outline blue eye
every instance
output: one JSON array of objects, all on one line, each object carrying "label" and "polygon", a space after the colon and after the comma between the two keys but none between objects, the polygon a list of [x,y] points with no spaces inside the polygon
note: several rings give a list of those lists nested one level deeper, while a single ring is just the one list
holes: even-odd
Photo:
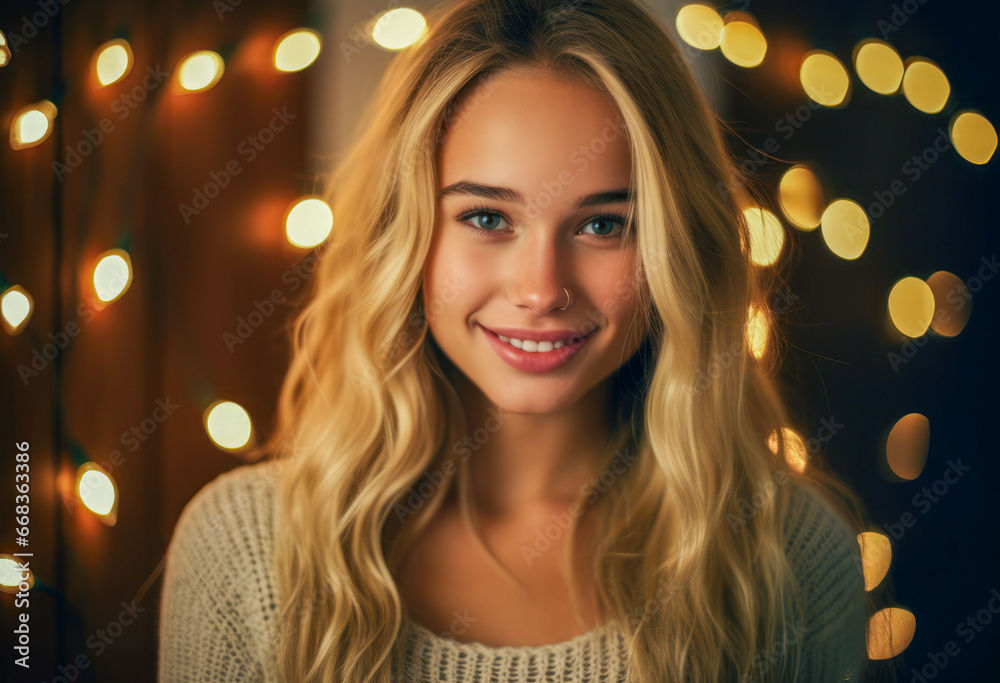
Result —
[{"label": "blue eye", "polygon": [[[501,232],[500,224],[508,222],[500,212],[481,207],[477,207],[459,215],[455,219],[464,227],[474,233],[479,234]],[[617,214],[602,214],[588,219],[585,227],[597,224],[597,231],[581,233],[603,240],[619,240],[624,233],[626,220],[624,216]],[[623,227],[619,230],[614,232],[614,227],[616,223]]]},{"label": "blue eye", "polygon": [[[607,232],[588,233],[606,239],[617,239],[624,231],[625,217],[615,214],[608,214],[595,217],[588,221],[587,225],[602,224],[602,229],[606,229]],[[622,228],[618,233],[613,233],[615,223],[621,224]]]}]

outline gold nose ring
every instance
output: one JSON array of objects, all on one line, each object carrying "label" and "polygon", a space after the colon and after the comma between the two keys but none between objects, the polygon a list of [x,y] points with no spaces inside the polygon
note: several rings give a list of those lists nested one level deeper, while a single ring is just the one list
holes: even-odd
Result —
[{"label": "gold nose ring", "polygon": [[565,310],[571,305],[572,301],[572,296],[570,292],[566,287],[563,288],[567,295],[567,302],[566,306],[560,308],[559,310]]}]

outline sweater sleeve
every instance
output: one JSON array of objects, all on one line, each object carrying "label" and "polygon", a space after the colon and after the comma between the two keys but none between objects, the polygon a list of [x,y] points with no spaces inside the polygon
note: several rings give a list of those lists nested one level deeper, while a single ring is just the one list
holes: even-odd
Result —
[{"label": "sweater sleeve", "polygon": [[793,568],[802,588],[805,605],[805,623],[801,625],[802,650],[797,680],[816,682],[859,680],[865,654],[866,606],[859,545],[855,533],[828,502],[804,486],[795,483],[790,503],[790,522],[792,531],[788,538],[788,551]]},{"label": "sweater sleeve", "polygon": [[212,683],[265,680],[265,670],[262,660],[268,653],[260,651],[268,607],[273,607],[272,589],[267,581],[266,548],[270,514],[264,489],[256,485],[260,480],[252,477],[252,467],[240,467],[220,475],[201,489],[187,504],[181,514],[168,547],[160,605],[158,679],[163,683]]}]

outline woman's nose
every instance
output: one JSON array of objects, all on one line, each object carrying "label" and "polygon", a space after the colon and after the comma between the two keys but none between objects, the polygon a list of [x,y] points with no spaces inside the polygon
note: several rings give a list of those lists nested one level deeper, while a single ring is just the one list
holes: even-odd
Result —
[{"label": "woman's nose", "polygon": [[529,308],[542,315],[567,305],[567,295],[563,287],[569,287],[568,277],[564,262],[565,257],[551,239],[541,236],[536,239],[528,241],[533,244],[526,244],[524,249],[510,255],[514,260],[513,266],[508,271],[512,280],[508,285],[508,296],[515,305]]}]

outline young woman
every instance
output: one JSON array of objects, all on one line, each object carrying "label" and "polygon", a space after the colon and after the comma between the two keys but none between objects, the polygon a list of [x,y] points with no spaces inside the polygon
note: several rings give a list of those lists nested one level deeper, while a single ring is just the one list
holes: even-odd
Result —
[{"label": "young woman", "polygon": [[793,424],[770,372],[774,358],[757,359],[747,348],[746,321],[750,305],[766,302],[773,273],[752,266],[742,209],[753,201],[725,150],[719,124],[660,17],[633,0],[461,0],[436,11],[426,40],[395,57],[364,119],[365,125],[328,182],[336,224],[293,334],[294,351],[266,461],[221,475],[187,504],[170,545],[162,604],[160,670],[161,680],[402,681],[832,681],[858,677],[864,658],[866,603],[859,560],[857,499],[811,455],[803,471],[791,466],[785,428]]}]

